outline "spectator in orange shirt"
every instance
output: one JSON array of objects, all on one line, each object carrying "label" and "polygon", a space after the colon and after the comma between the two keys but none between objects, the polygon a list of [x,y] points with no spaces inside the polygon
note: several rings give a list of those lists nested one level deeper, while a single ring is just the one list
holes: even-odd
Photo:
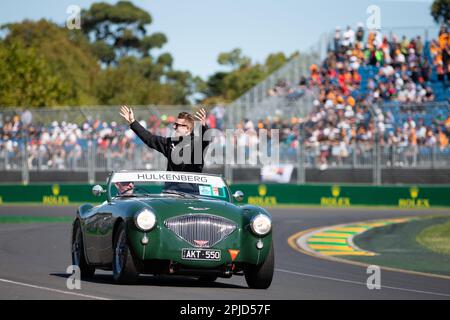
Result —
[{"label": "spectator in orange shirt", "polygon": [[446,134],[439,128],[438,131],[438,140],[441,151],[442,150],[449,144],[449,140]]},{"label": "spectator in orange shirt", "polygon": [[410,130],[409,137],[409,143],[414,146],[418,145],[417,144],[417,139],[416,130],[415,128],[411,128]]},{"label": "spectator in orange shirt", "polygon": [[449,132],[450,130],[450,115],[445,122],[445,125]]},{"label": "spectator in orange shirt", "polygon": [[447,28],[444,26],[442,26],[439,33],[439,47],[442,49],[444,49],[448,43],[449,39],[448,32],[447,33]]}]

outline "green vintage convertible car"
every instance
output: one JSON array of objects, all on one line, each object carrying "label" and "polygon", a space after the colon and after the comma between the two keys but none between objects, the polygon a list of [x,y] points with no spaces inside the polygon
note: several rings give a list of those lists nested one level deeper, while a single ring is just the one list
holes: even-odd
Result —
[{"label": "green vintage convertible car", "polygon": [[113,280],[121,284],[137,282],[139,274],[164,274],[193,276],[202,281],[213,282],[219,277],[228,278],[234,275],[244,275],[249,288],[267,288],[271,285],[274,269],[274,252],[272,240],[272,217],[265,209],[255,206],[234,204],[243,200],[243,192],[237,191],[232,196],[226,182],[219,176],[193,173],[156,171],[120,171],[110,173],[105,191],[99,184],[93,187],[92,191],[97,197],[106,194],[106,201],[97,206],[86,204],[79,207],[73,223],[71,242],[73,264],[80,268],[82,278],[92,277],[96,269],[113,270]]}]

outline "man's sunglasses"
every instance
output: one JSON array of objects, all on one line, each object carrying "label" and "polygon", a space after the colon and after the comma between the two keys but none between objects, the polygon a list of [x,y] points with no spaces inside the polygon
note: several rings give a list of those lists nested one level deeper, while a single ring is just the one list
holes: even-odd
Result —
[{"label": "man's sunglasses", "polygon": [[135,184],[132,182],[119,182],[116,184],[122,187],[131,186]]},{"label": "man's sunglasses", "polygon": [[187,127],[189,126],[185,124],[175,123],[173,125],[174,130],[175,128],[176,130],[179,126],[183,127]]}]

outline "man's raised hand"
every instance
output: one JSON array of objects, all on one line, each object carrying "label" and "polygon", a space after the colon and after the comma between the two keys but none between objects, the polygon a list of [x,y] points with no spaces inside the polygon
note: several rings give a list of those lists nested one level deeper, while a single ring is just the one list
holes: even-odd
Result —
[{"label": "man's raised hand", "polygon": [[204,108],[201,108],[200,110],[196,112],[195,117],[197,120],[201,122],[202,126],[205,126],[206,124],[206,112]]},{"label": "man's raised hand", "polygon": [[130,124],[134,122],[135,120],[134,114],[131,108],[130,108],[126,106],[122,106],[121,108],[120,115]]}]

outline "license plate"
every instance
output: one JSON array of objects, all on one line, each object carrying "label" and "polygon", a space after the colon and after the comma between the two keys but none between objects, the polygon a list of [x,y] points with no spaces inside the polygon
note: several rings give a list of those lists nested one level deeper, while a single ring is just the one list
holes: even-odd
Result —
[{"label": "license plate", "polygon": [[203,260],[216,261],[221,259],[221,251],[219,250],[205,249],[182,249],[182,259],[189,260]]}]

